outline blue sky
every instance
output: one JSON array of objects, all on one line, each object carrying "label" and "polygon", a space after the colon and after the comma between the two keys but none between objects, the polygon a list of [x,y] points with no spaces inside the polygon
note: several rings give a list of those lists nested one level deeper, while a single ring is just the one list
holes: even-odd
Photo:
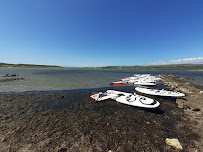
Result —
[{"label": "blue sky", "polygon": [[52,65],[77,66],[95,66],[118,65],[146,65],[174,60],[182,60],[190,58],[194,59],[203,57],[203,1],[201,0],[104,0],[18,0],[0,0],[0,62],[13,63],[45,64]]}]

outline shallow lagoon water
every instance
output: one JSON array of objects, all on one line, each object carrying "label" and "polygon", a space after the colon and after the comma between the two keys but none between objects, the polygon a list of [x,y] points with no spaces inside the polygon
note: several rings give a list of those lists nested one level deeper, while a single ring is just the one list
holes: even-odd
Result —
[{"label": "shallow lagoon water", "polygon": [[76,89],[95,88],[110,87],[111,82],[118,81],[122,78],[131,76],[136,73],[145,74],[147,73],[156,75],[161,74],[173,74],[178,76],[182,76],[187,77],[192,79],[188,81],[192,81],[198,85],[203,88],[203,71],[174,70],[149,70],[141,69],[133,71],[127,72],[129,71],[111,71],[93,70],[76,70],[78,69],[71,70],[67,68],[0,68],[0,78],[3,79],[2,75],[9,74],[16,74],[20,77],[26,78],[26,80],[20,81],[16,81],[4,82],[0,84],[0,92],[13,92],[36,91],[40,91],[49,90],[47,91],[56,90],[71,90]]}]

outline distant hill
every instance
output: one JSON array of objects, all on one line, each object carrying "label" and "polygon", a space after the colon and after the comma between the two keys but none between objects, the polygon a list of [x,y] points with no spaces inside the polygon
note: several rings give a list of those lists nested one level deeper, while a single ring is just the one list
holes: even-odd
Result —
[{"label": "distant hill", "polygon": [[16,64],[2,63],[0,61],[0,67],[59,67],[61,66],[49,65],[43,65],[29,64]]},{"label": "distant hill", "polygon": [[153,65],[141,66],[137,65],[133,66],[112,66],[100,67],[103,69],[144,69],[142,68],[147,69],[181,69],[196,70],[203,69],[203,64],[171,64],[169,65]]},{"label": "distant hill", "polygon": [[[167,69],[177,69],[194,70],[203,70],[203,64],[172,64],[168,65],[153,65],[141,66],[137,65],[131,66],[114,66],[96,67],[93,68],[89,67],[80,67],[79,69],[89,69],[106,70],[126,70],[143,69],[151,69],[155,70]],[[49,65],[45,65],[27,64],[17,64],[1,63],[0,61],[0,67],[58,67],[58,68],[62,66]],[[79,68],[77,67],[65,67],[68,68],[77,69]]]}]

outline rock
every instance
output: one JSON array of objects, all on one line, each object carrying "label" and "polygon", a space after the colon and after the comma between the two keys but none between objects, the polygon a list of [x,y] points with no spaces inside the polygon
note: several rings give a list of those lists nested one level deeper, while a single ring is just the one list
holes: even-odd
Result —
[{"label": "rock", "polygon": [[203,94],[203,91],[200,91],[199,94]]},{"label": "rock", "polygon": [[200,111],[200,107],[201,108],[198,104],[190,103],[188,103],[187,106],[188,106],[190,110],[195,111]]},{"label": "rock", "polygon": [[184,107],[184,102],[186,102],[182,99],[177,99],[176,102],[177,103],[179,108],[183,109]]},{"label": "rock", "polygon": [[193,98],[197,97],[195,95],[191,95],[192,99]]},{"label": "rock", "polygon": [[59,152],[67,152],[67,148],[59,148],[61,149],[57,150]]},{"label": "rock", "polygon": [[0,138],[0,142],[6,141],[5,140],[5,136],[1,135]]},{"label": "rock", "polygon": [[175,77],[175,76],[171,74],[172,75],[167,75],[170,77]]},{"label": "rock", "polygon": [[179,108],[184,109],[189,109],[193,111],[200,111],[201,109],[200,108],[202,107],[198,106],[200,105],[191,101],[187,101],[180,98],[181,99],[176,99],[176,103],[177,103]]},{"label": "rock", "polygon": [[7,74],[2,77],[16,77],[18,75],[14,74]]},{"label": "rock", "polygon": [[61,144],[58,148],[57,146],[55,150],[57,152],[67,152],[68,150],[67,146],[67,142],[66,141],[62,143]]},{"label": "rock", "polygon": [[192,93],[189,89],[181,87],[178,89],[178,90],[184,93],[188,94]]},{"label": "rock", "polygon": [[21,152],[32,152],[34,150],[31,150],[32,144],[26,144],[24,145],[23,146],[23,147],[18,150]]},{"label": "rock", "polygon": [[62,95],[58,97],[58,99],[62,99],[66,96]]},{"label": "rock", "polygon": [[0,82],[6,82],[19,80],[25,80],[25,78],[6,78],[8,79],[4,79],[0,80]]},{"label": "rock", "polygon": [[185,85],[190,85],[192,83],[188,82],[185,82]]},{"label": "rock", "polygon": [[38,143],[38,146],[41,147],[45,146],[49,144],[51,140],[51,138],[47,138],[43,140]]},{"label": "rock", "polygon": [[175,148],[179,150],[183,150],[183,148],[180,143],[178,139],[172,138],[173,139],[166,138],[165,140],[166,144]]}]

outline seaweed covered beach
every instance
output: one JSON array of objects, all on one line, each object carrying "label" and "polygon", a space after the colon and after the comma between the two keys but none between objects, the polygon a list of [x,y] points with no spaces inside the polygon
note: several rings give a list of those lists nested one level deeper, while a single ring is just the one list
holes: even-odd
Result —
[{"label": "seaweed covered beach", "polygon": [[[0,131],[1,138],[0,143],[1,151],[110,151],[108,150],[117,151],[174,151],[176,150],[165,144],[165,138],[178,138],[184,148],[184,151],[191,151],[199,148],[195,146],[195,141],[200,140],[200,136],[191,129],[192,125],[196,125],[196,122],[191,120],[185,115],[183,110],[178,108],[174,99],[162,98],[158,99],[161,105],[158,109],[145,109],[133,107],[121,104],[111,100],[97,103],[93,100],[89,98],[90,94],[98,89],[78,90],[60,93],[42,92],[44,93],[4,94],[0,95],[1,104],[0,117],[1,120]],[[122,88],[122,90],[133,91],[133,87]],[[108,88],[104,88],[100,90],[104,90]]]},{"label": "seaweed covered beach", "polygon": [[[97,102],[88,96],[100,91],[104,91],[108,89],[113,89],[128,92],[135,92],[134,86],[129,86],[113,87],[109,86],[100,88],[86,89],[81,89],[62,91],[39,91],[3,93],[0,94],[0,151],[8,151],[27,152],[56,151],[60,152],[73,151],[102,151],[122,152],[131,151],[180,151],[166,144],[166,138],[175,138],[179,140],[183,148],[183,151],[203,151],[202,140],[203,134],[201,129],[202,119],[202,108],[193,108],[197,104],[201,107],[201,102],[191,106],[188,102],[191,102],[191,92],[188,92],[186,98],[179,99],[168,97],[160,97],[144,95],[159,101],[161,105],[155,109],[146,109],[125,105],[112,100]],[[166,87],[170,89],[176,88],[177,90],[182,88],[183,93],[188,85],[192,90],[194,95],[199,89],[195,90],[196,86],[186,79],[180,77],[168,75],[162,75],[163,81],[166,85],[161,84],[159,87]],[[200,102],[202,94],[198,94],[197,100]]]}]

